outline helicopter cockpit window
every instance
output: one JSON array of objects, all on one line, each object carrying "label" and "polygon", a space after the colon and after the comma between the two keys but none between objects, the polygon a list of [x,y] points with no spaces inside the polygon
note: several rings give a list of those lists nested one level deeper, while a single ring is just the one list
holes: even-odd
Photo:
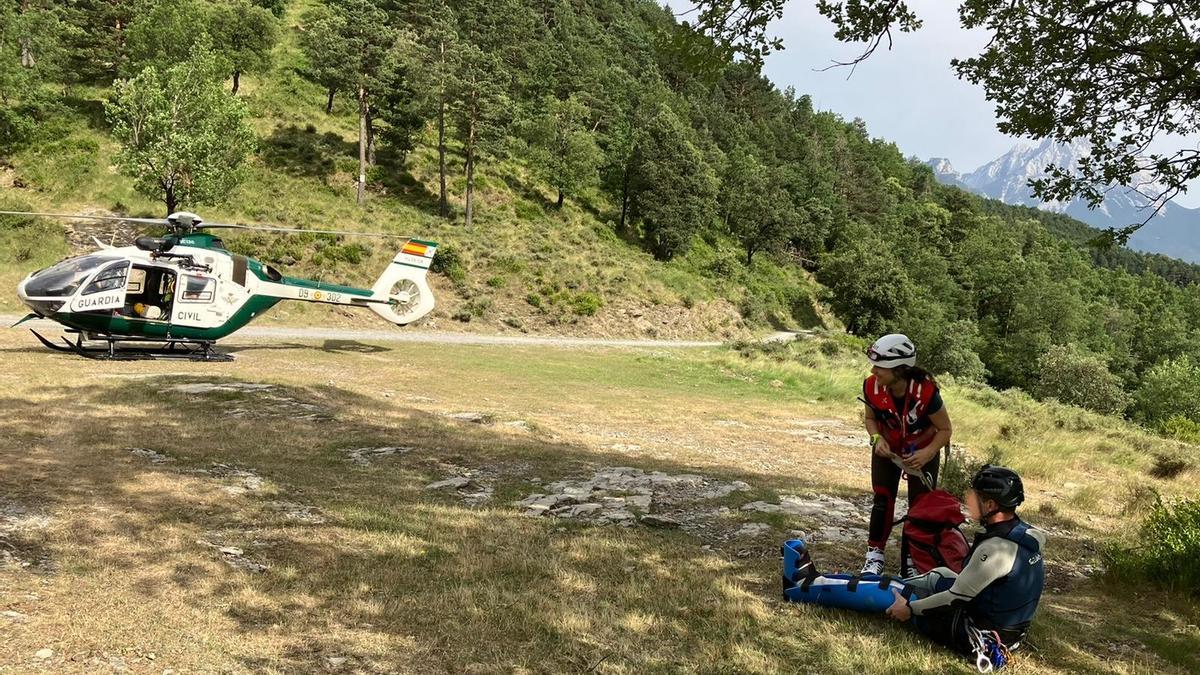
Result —
[{"label": "helicopter cockpit window", "polygon": [[84,289],[83,294],[86,295],[123,288],[126,284],[127,275],[130,265],[125,262],[121,262],[100,272]]},{"label": "helicopter cockpit window", "polygon": [[184,302],[213,302],[216,279],[188,276],[185,279],[185,285],[181,299]]},{"label": "helicopter cockpit window", "polygon": [[30,297],[64,297],[73,295],[85,278],[102,266],[117,261],[113,257],[101,255],[90,255],[64,260],[33,275],[26,284],[26,294]]}]

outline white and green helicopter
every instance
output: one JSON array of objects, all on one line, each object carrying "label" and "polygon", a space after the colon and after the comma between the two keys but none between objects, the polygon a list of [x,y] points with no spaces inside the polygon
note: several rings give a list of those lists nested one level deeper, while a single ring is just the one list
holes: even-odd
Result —
[{"label": "white and green helicopter", "polygon": [[[34,331],[34,335],[47,347],[93,358],[127,359],[148,358],[181,358],[195,360],[231,360],[232,356],[213,350],[216,341],[233,333],[281,301],[292,300],[367,308],[393,324],[404,326],[422,318],[434,308],[434,296],[425,278],[438,246],[433,242],[382,234],[207,223],[194,213],[178,212],[161,219],[0,211],[0,215],[42,216],[124,222],[165,227],[168,233],[161,237],[139,236],[132,246],[112,247],[94,239],[100,250],[68,259],[28,275],[17,287],[18,296],[33,312],[14,325],[40,317],[61,323],[76,339],[57,344]],[[220,238],[206,231],[217,228],[387,237],[404,240],[398,253],[370,290],[285,276],[273,267],[226,249]]]}]

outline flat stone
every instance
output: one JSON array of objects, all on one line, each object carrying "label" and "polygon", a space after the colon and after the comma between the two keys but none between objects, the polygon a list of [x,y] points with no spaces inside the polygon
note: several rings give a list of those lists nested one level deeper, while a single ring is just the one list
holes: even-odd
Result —
[{"label": "flat stone", "polygon": [[444,489],[448,488],[457,489],[463,488],[467,486],[471,483],[471,479],[466,477],[453,477],[445,480],[432,483],[425,486],[425,489]]},{"label": "flat stone", "polygon": [[39,650],[35,653],[35,657],[39,659],[44,660],[49,659],[53,657],[54,653],[51,649],[44,648]]},{"label": "flat stone", "polygon": [[218,392],[255,392],[273,389],[275,385],[244,383],[190,383],[167,387],[165,391],[171,391],[189,394],[202,394]]},{"label": "flat stone", "polygon": [[171,458],[151,449],[141,448],[130,448],[129,452],[134,455],[149,460],[153,463],[163,463],[175,461]]},{"label": "flat stone", "polygon": [[758,511],[766,513],[777,513],[783,510],[779,504],[774,504],[763,501],[756,501],[745,504],[741,508],[742,511]]},{"label": "flat stone", "polygon": [[747,523],[740,528],[734,535],[738,537],[755,537],[767,533],[771,531],[771,526],[764,523]]},{"label": "flat stone", "polygon": [[682,522],[669,517],[657,515],[646,515],[641,517],[640,522],[650,527],[671,528],[676,528],[680,526]]},{"label": "flat stone", "polygon": [[244,553],[243,549],[235,547],[228,546],[219,548],[219,551],[223,554],[233,556],[240,556]]},{"label": "flat stone", "polygon": [[626,526],[630,525],[635,521],[636,517],[630,512],[621,510],[603,512],[596,522],[615,524]]},{"label": "flat stone", "polygon": [[415,448],[404,446],[384,446],[386,447],[366,448],[358,448],[345,451],[351,461],[357,464],[364,465],[369,465],[373,459],[411,452]]},{"label": "flat stone", "polygon": [[644,511],[648,511],[651,507],[652,499],[652,495],[634,495],[625,498],[625,501],[631,506],[635,507]]},{"label": "flat stone", "polygon": [[25,614],[11,610],[0,612],[0,615],[9,620],[16,622],[24,622],[27,618]]},{"label": "flat stone", "polygon": [[571,512],[572,517],[591,514],[600,511],[604,508],[601,504],[595,503],[582,503],[572,507]]},{"label": "flat stone", "polygon": [[342,666],[348,661],[348,657],[326,657],[325,661],[327,665],[333,668],[337,668]]},{"label": "flat stone", "polygon": [[484,425],[492,423],[492,416],[480,412],[466,411],[468,412],[448,413],[444,415],[451,419],[462,422]]}]

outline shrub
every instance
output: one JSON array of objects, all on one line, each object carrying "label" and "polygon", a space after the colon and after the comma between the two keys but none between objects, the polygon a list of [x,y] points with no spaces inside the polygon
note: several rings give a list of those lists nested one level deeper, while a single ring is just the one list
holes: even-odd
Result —
[{"label": "shrub", "polygon": [[603,305],[603,301],[597,294],[590,292],[583,292],[575,295],[571,302],[571,309],[575,314],[583,316],[593,316]]},{"label": "shrub", "polygon": [[462,256],[457,247],[448,244],[439,247],[430,266],[431,271],[444,275],[458,287],[462,287],[466,281],[466,266]]},{"label": "shrub", "polygon": [[937,337],[921,357],[924,367],[937,374],[949,374],[964,382],[983,382],[989,373],[976,350],[980,340],[978,327],[974,322],[962,320],[950,323],[946,329],[940,331]]},{"label": "shrub", "polygon": [[1165,435],[1187,443],[1200,445],[1200,423],[1181,415],[1174,415],[1157,425],[1159,430]]},{"label": "shrub", "polygon": [[1134,397],[1136,416],[1143,423],[1161,428],[1174,417],[1185,418],[1194,422],[1200,422],[1200,367],[1185,356],[1175,360],[1166,360],[1153,367],[1144,375],[1143,380]]},{"label": "shrub", "polygon": [[1163,453],[1155,454],[1155,462],[1149,471],[1150,475],[1156,478],[1165,479],[1171,479],[1179,475],[1190,467],[1190,463],[1183,457],[1179,455]]},{"label": "shrub", "polygon": [[1036,386],[1037,396],[1044,398],[1053,398],[1065,403],[1082,407],[1104,414],[1121,414],[1129,405],[1130,401],[1119,378],[1108,370],[1107,365],[1102,359],[1083,353],[1071,345],[1055,345],[1045,352],[1039,360],[1040,378]]},{"label": "shrub", "polygon": [[1146,582],[1158,584],[1170,589],[1200,594],[1200,565],[1195,563],[1200,557],[1200,500],[1184,500],[1172,503],[1159,499],[1141,526],[1137,545],[1131,546],[1116,544],[1109,546],[1103,553],[1109,576],[1124,582]]},{"label": "shrub", "polygon": [[963,450],[952,451],[950,460],[940,470],[939,481],[941,488],[961,498],[970,486],[971,480],[983,465],[990,464],[1003,465],[1003,450],[998,446],[993,445],[988,448],[985,458],[981,460],[975,460]]}]

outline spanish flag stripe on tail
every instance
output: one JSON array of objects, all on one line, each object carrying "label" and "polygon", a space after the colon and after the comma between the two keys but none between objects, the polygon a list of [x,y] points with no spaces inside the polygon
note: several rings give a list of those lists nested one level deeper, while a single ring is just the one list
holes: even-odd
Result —
[{"label": "spanish flag stripe on tail", "polygon": [[402,247],[402,252],[406,254],[422,257],[426,257],[430,247],[428,245],[414,241],[409,241]]}]

